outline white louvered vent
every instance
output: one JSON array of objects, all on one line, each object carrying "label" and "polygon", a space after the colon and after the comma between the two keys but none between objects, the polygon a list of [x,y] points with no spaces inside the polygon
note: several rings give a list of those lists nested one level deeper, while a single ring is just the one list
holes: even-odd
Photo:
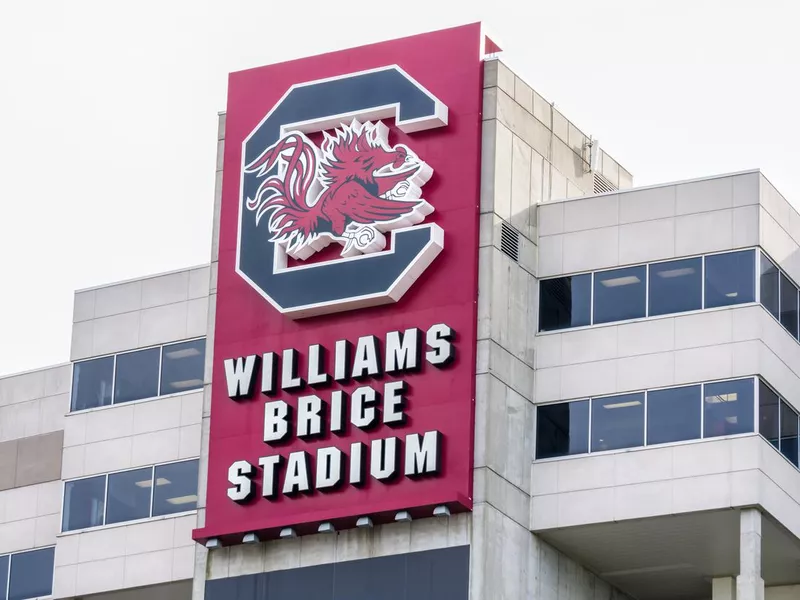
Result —
[{"label": "white louvered vent", "polygon": [[618,190],[618,188],[606,178],[602,175],[595,170],[593,184],[594,188],[594,194],[599,194],[612,192]]},{"label": "white louvered vent", "polygon": [[501,223],[501,233],[500,248],[503,253],[516,262],[518,262],[519,254],[519,233],[513,228],[505,223]]}]

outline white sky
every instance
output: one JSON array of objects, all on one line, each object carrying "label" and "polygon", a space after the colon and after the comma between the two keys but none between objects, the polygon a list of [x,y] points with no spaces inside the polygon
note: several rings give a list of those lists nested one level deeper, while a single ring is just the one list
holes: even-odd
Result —
[{"label": "white sky", "polygon": [[800,205],[800,181],[789,161],[800,159],[800,35],[800,4],[795,0],[536,0],[358,2],[351,0],[297,0],[289,2],[230,0],[30,0],[0,3],[0,234],[3,290],[0,299],[0,375],[69,360],[73,290],[203,263],[209,260],[217,111],[224,110],[227,72],[479,20],[495,31],[510,66],[633,173],[637,186],[760,167],[789,200]]}]

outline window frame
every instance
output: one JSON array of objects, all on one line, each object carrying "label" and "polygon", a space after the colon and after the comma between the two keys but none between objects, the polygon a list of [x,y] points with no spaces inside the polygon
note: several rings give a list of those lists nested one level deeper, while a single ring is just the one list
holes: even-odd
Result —
[{"label": "window frame", "polygon": [[[656,260],[641,263],[629,264],[591,270],[568,273],[538,279],[537,301],[541,301],[541,282],[551,280],[586,275],[590,275],[590,305],[589,324],[585,325],[555,329],[542,330],[539,320],[541,307],[537,312],[536,335],[549,335],[594,327],[636,322],[652,318],[666,318],[681,315],[689,315],[709,311],[729,309],[733,307],[760,304],[760,254],[762,253],[772,262],[760,246],[745,247],[714,252],[702,253]],[[701,305],[699,309],[655,315],[651,315],[649,294],[650,286],[650,266],[682,260],[699,259],[701,264]],[[645,316],[613,321],[598,323],[594,321],[595,303],[595,274],[608,271],[635,267],[645,267]],[[752,281],[753,291],[753,300],[716,307],[706,307],[706,276],[707,272],[706,259],[710,257],[737,253],[752,252],[754,264]],[[782,272],[778,266],[778,272]]]},{"label": "window frame", "polygon": [[[198,336],[190,338],[159,344],[155,344],[129,350],[95,356],[72,362],[72,368],[70,372],[70,409],[68,414],[74,414],[97,410],[101,410],[123,405],[129,405],[137,403],[151,401],[156,399],[176,396],[196,392],[203,389],[206,380],[203,375],[203,383],[198,387],[165,394],[161,394],[164,349],[174,345],[202,340],[206,340],[204,356],[207,351],[207,336]],[[117,357],[138,352],[155,349],[159,349],[159,354],[156,395],[118,403],[116,397]],[[95,406],[74,410],[72,382],[75,374],[75,367],[79,364],[109,357],[113,358],[111,385],[111,404]]]},{"label": "window frame", "polygon": [[[759,431],[759,436],[785,460],[796,469],[800,470],[800,466],[792,462],[783,452],[781,447],[783,440],[782,420],[783,416],[782,406],[785,405],[793,412],[798,420],[798,445],[800,454],[800,412],[781,395],[774,386],[771,385],[761,377],[755,378],[763,383],[778,399],[778,421],[777,425],[778,431],[778,446],[775,445]],[[757,409],[760,405],[760,398],[757,398]],[[757,391],[760,395],[760,387],[757,387]],[[760,420],[760,413],[756,415]],[[800,463],[800,458],[797,462]]]},{"label": "window frame", "polygon": [[[56,545],[49,545],[21,551],[6,553],[0,553],[0,558],[8,558],[8,562],[6,574],[7,579],[5,593],[4,599],[8,600],[11,588],[11,568],[14,556],[22,554],[27,554],[33,552],[51,549],[53,550],[53,557],[55,558]],[[53,566],[53,578],[50,583],[50,594],[43,596],[34,596],[25,598],[21,600],[35,600],[38,598],[46,598],[52,596],[55,573],[55,563]]]},{"label": "window frame", "polygon": [[[187,514],[196,513],[197,507],[178,512],[165,515],[153,516],[153,509],[155,480],[155,471],[157,467],[198,461],[198,471],[200,457],[196,458],[188,458],[157,463],[149,465],[140,466],[104,473],[64,480],[62,485],[61,512],[62,516],[59,535],[67,535],[90,531],[94,531],[105,528],[110,528],[181,516]],[[108,505],[108,496],[109,476],[149,468],[151,473],[150,500],[148,517],[111,523],[107,523]],[[64,530],[64,516],[66,489],[68,483],[89,479],[104,477],[104,500],[102,524],[88,527]],[[199,479],[198,481],[198,496],[199,494]]]},{"label": "window frame", "polygon": [[[662,386],[616,393],[583,396],[568,400],[542,403],[537,405],[537,424],[533,431],[538,434],[538,407],[585,401],[589,401],[591,406],[593,400],[643,393],[644,397],[644,441],[643,445],[619,449],[591,451],[591,443],[593,432],[593,421],[591,409],[589,413],[588,434],[590,443],[588,452],[541,458],[536,458],[538,435],[534,441],[534,462],[543,462],[606,454],[626,452],[631,450],[660,447],[667,447],[682,444],[688,444],[721,439],[732,439],[754,435],[758,435],[764,439],[758,430],[759,423],[758,404],[759,400],[758,391],[758,384],[761,378],[757,376],[746,376],[744,377],[732,377],[685,384]],[[648,414],[648,404],[650,392],[684,388],[693,386],[700,386],[700,395],[698,408],[700,412],[700,437],[679,441],[649,444],[647,438]],[[706,385],[737,381],[751,380],[753,387],[753,431],[721,436],[705,437],[705,430],[704,403]]]}]

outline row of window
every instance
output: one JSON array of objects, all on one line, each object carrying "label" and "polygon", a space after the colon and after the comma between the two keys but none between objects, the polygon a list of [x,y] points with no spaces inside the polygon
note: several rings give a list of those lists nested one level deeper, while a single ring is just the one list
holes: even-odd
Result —
[{"label": "row of window", "polygon": [[44,597],[52,595],[52,587],[54,568],[54,547],[8,555],[0,556],[0,600],[25,600]]},{"label": "row of window", "polygon": [[759,432],[764,437],[790,461],[796,466],[800,467],[800,461],[798,455],[798,445],[799,441],[798,434],[800,430],[800,418],[790,405],[781,398],[768,386],[764,382],[760,382],[759,389]]},{"label": "row of window", "polygon": [[798,288],[765,254],[760,253],[760,271],[759,280],[760,302],[783,326],[795,339],[800,339],[798,316],[799,295]]},{"label": "row of window", "polygon": [[755,250],[745,250],[601,271],[540,281],[539,331],[547,331],[661,315],[753,302],[756,298],[755,281]]},{"label": "row of window", "polygon": [[753,432],[755,420],[755,378],[739,379],[610,396],[539,406],[537,412],[536,458],[540,459],[594,452],[645,446]]},{"label": "row of window", "polygon": [[71,410],[74,411],[116,404],[201,388],[203,384],[205,355],[205,338],[139,350],[74,363],[73,372]]},{"label": "row of window", "polygon": [[195,509],[197,504],[198,460],[191,460],[142,468],[69,481],[65,482],[62,524],[63,532],[178,513]]}]

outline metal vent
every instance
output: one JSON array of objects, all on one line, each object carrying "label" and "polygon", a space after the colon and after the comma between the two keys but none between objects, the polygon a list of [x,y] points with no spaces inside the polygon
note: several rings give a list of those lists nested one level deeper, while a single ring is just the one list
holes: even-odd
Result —
[{"label": "metal vent", "polygon": [[516,262],[518,262],[519,254],[519,233],[510,226],[505,223],[501,223],[501,231],[500,248],[503,253]]},{"label": "metal vent", "polygon": [[606,178],[595,170],[594,175],[594,194],[599,194],[613,192],[618,190],[618,188]]}]

